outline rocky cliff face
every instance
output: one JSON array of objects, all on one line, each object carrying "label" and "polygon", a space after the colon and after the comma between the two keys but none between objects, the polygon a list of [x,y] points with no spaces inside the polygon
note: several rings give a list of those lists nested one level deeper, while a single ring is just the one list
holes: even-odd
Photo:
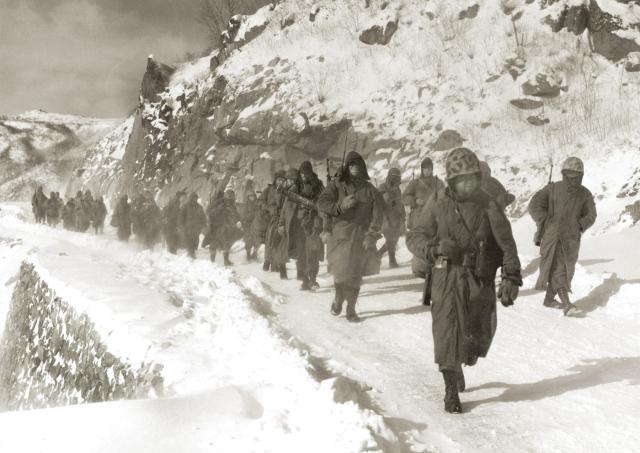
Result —
[{"label": "rocky cliff face", "polygon": [[[117,183],[110,185],[113,194],[151,188],[163,199],[178,189],[197,190],[205,200],[227,162],[239,163],[243,169],[234,182],[237,192],[265,186],[276,169],[299,165],[302,160],[310,159],[324,178],[328,159],[339,162],[345,150],[363,153],[378,184],[390,166],[400,167],[406,181],[417,171],[422,157],[432,156],[441,175],[447,151],[464,143],[492,165],[494,173],[519,197],[509,214],[521,215],[532,192],[544,184],[553,161],[556,169],[567,155],[576,154],[587,161],[587,182],[602,199],[613,200],[611,209],[619,214],[635,195],[628,194],[616,205],[623,186],[634,186],[633,173],[615,163],[626,161],[640,143],[636,99],[640,84],[634,65],[640,12],[638,3],[609,0],[512,0],[499,2],[391,1],[346,2],[289,0],[259,10],[255,15],[234,17],[221,49],[202,59],[179,67],[163,81],[149,73],[153,89],[143,84],[141,102],[130,120],[131,137],[113,152],[113,141],[105,142],[90,154],[91,169],[82,181],[90,185],[106,179],[102,168],[110,154],[123,156],[112,161]],[[624,47],[602,45],[619,38],[626,41]],[[609,153],[604,163],[602,149]]]},{"label": "rocky cliff face", "polygon": [[118,120],[102,120],[63,115],[50,114],[42,111],[35,111],[16,116],[0,118],[0,198],[7,200],[28,200],[38,185],[43,185],[46,191],[63,190],[67,180],[76,166],[84,160],[87,145],[91,145],[118,124]]}]

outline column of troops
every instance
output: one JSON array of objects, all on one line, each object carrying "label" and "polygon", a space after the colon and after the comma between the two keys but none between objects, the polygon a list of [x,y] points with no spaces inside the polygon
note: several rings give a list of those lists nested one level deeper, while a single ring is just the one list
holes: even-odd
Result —
[{"label": "column of troops", "polygon": [[[401,192],[401,171],[390,167],[384,182],[377,188],[371,183],[365,160],[356,152],[349,153],[325,187],[308,160],[296,168],[276,172],[273,181],[258,195],[248,190],[239,208],[234,191],[227,187],[235,168],[229,168],[213,190],[205,211],[196,194],[178,191],[161,211],[150,192],[141,193],[131,203],[125,194],[117,201],[111,222],[120,240],[127,241],[132,233],[149,249],[162,240],[171,254],[184,247],[193,259],[199,246],[208,247],[213,262],[221,251],[224,265],[232,265],[229,256],[232,245],[243,237],[247,261],[256,260],[260,244],[265,244],[263,270],[277,272],[283,280],[288,279],[286,263],[293,258],[296,263],[296,275],[303,291],[318,289],[319,264],[326,257],[334,282],[334,294],[329,312],[339,317],[346,301],[346,320],[359,322],[356,306],[363,277],[379,272],[382,255],[387,254],[390,268],[398,267],[396,250],[399,238],[405,234],[407,247],[413,255],[412,272],[425,279],[423,303],[431,306],[435,358],[445,382],[445,411],[457,413],[462,411],[458,393],[465,388],[462,365],[471,366],[487,354],[496,329],[496,301],[510,307],[517,297],[522,280],[517,248],[505,210],[515,199],[491,173],[490,167],[467,148],[456,148],[447,155],[444,181],[433,174],[433,163],[428,157],[421,162],[420,174]],[[585,169],[581,160],[572,156],[563,163],[562,180],[545,186],[532,198],[528,209],[538,228],[534,242],[540,246],[542,260],[536,289],[546,291],[543,305],[569,312],[576,307],[568,299],[582,235],[597,219],[593,195],[581,184]],[[85,232],[92,224],[96,232],[101,233],[106,213],[102,198],[93,199],[90,192],[79,193],[64,204],[56,192],[47,198],[40,187],[32,199],[36,221],[56,225],[61,218],[65,228]]]}]

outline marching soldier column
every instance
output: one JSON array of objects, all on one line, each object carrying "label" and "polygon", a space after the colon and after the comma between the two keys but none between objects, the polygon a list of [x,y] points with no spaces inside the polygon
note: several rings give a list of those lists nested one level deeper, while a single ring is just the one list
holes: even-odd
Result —
[{"label": "marching soldier column", "polygon": [[[339,172],[324,186],[307,160],[297,168],[277,171],[271,184],[257,197],[252,186],[244,189],[244,202],[239,209],[229,181],[239,168],[230,164],[213,191],[205,211],[196,192],[177,191],[161,211],[151,191],[140,192],[131,204],[125,193],[118,200],[110,220],[120,241],[128,241],[132,232],[143,247],[151,249],[163,240],[172,255],[182,248],[194,259],[199,246],[209,248],[211,262],[221,250],[225,267],[230,265],[231,246],[244,237],[247,263],[256,260],[259,247],[265,244],[263,270],[278,272],[282,280],[287,280],[287,263],[293,258],[302,292],[319,289],[317,278],[326,247],[329,274],[333,276],[334,294],[328,311],[338,317],[346,304],[346,320],[359,322],[356,307],[364,276],[379,273],[381,257],[388,253],[389,268],[397,267],[396,250],[399,238],[406,233],[406,245],[413,255],[412,272],[425,280],[422,304],[431,305],[434,358],[444,379],[444,409],[451,413],[463,412],[459,394],[466,387],[462,366],[472,366],[489,351],[497,325],[497,299],[506,307],[513,305],[522,284],[521,269],[517,248],[505,210],[515,199],[491,173],[490,167],[467,148],[456,148],[447,155],[445,182],[433,174],[433,162],[427,157],[421,163],[421,173],[401,193],[401,170],[390,167],[385,180],[377,189],[371,182],[365,161],[357,152],[350,152],[342,161]],[[581,160],[571,156],[563,164],[561,181],[551,182],[534,195],[529,204],[529,213],[539,228],[533,241],[540,247],[541,263],[536,289],[546,291],[543,306],[562,309],[566,316],[576,309],[569,297],[582,234],[594,224],[597,215],[593,195],[581,184],[585,168]],[[96,234],[102,233],[107,210],[101,195],[95,198],[88,189],[65,201],[54,191],[47,197],[39,186],[31,199],[35,221],[55,227],[61,219],[64,229],[83,232],[92,226]],[[376,242],[384,236],[384,241],[378,250]],[[496,289],[496,276],[500,268],[500,280]]]}]

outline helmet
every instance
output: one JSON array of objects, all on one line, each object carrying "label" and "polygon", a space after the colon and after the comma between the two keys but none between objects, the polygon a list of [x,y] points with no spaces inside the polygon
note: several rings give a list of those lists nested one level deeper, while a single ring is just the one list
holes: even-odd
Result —
[{"label": "helmet", "polygon": [[451,180],[458,176],[474,174],[480,174],[481,172],[479,159],[477,157],[471,150],[462,147],[452,150],[448,155],[446,161],[446,179]]},{"label": "helmet", "polygon": [[562,172],[567,171],[572,171],[584,174],[584,165],[582,160],[576,157],[570,157],[565,160],[562,168]]},{"label": "helmet", "polygon": [[427,157],[426,157],[422,160],[421,164],[421,168],[432,168],[433,170],[433,162],[431,158]]},{"label": "helmet", "polygon": [[394,167],[389,169],[387,177],[396,177],[401,178],[401,173],[399,169]]}]

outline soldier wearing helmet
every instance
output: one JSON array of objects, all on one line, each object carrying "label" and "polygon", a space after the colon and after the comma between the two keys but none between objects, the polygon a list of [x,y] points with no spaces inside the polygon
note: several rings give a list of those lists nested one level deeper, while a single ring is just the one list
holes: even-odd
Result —
[{"label": "soldier wearing helmet", "polygon": [[503,210],[508,206],[515,201],[515,196],[507,191],[507,190],[499,180],[492,176],[491,168],[486,161],[481,161],[480,165],[482,177],[482,190],[486,192]]},{"label": "soldier wearing helmet", "polygon": [[433,175],[433,162],[429,157],[425,157],[421,163],[421,173],[419,178],[411,181],[407,186],[402,196],[402,200],[405,205],[409,207],[410,211],[409,215],[408,228],[412,228],[413,218],[419,216],[419,212],[429,201],[433,197],[437,197],[439,192],[445,189],[443,182]]},{"label": "soldier wearing helmet", "polygon": [[406,232],[406,215],[404,207],[402,203],[402,196],[400,188],[401,180],[401,171],[397,168],[391,168],[388,172],[386,181],[379,186],[378,190],[383,197],[384,205],[382,229],[381,230],[386,241],[378,252],[381,257],[384,253],[388,253],[389,261],[389,267],[394,268],[398,267],[396,256],[396,248],[399,238]]},{"label": "soldier wearing helmet", "polygon": [[[535,289],[546,291],[544,306],[552,308],[562,308],[566,315],[575,309],[569,298],[573,276],[578,258],[582,234],[595,222],[597,215],[594,199],[590,191],[581,184],[585,169],[583,163],[578,157],[569,157],[563,164],[561,181],[550,183],[534,195],[529,204],[529,213],[538,226],[541,258],[540,273]],[[555,293],[559,296],[560,302],[555,300]]]},{"label": "soldier wearing helmet", "polygon": [[512,305],[522,284],[520,262],[510,224],[503,211],[481,188],[481,175],[480,162],[474,153],[465,147],[450,151],[446,161],[446,178],[448,186],[443,197],[439,198],[432,209],[422,211],[413,228],[407,235],[407,244],[412,253],[424,257],[433,267],[431,283],[432,312],[435,361],[443,375],[445,386],[445,411],[459,414],[462,410],[458,392],[464,389],[463,364],[471,366],[487,354],[495,332],[496,322],[496,303],[495,278],[498,268],[502,267],[502,279],[498,296],[504,306]]},{"label": "soldier wearing helmet", "polygon": [[218,181],[211,197],[207,210],[208,229],[205,242],[209,244],[210,257],[211,261],[215,262],[218,249],[223,252],[223,262],[224,266],[230,266],[233,264],[230,260],[230,250],[233,244],[242,237],[241,224],[240,222],[241,218],[237,208],[235,191],[228,187],[232,174],[237,169],[230,167],[225,171],[222,179]]}]

